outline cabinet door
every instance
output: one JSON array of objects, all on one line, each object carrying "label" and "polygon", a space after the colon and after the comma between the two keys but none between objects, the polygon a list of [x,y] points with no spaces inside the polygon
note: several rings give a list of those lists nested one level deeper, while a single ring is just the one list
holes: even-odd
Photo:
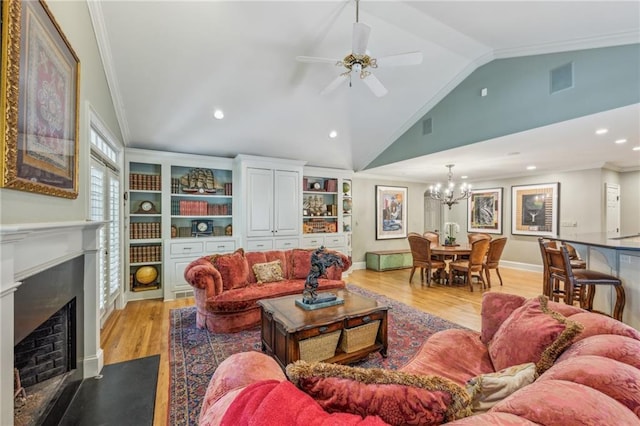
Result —
[{"label": "cabinet door", "polygon": [[273,170],[256,168],[247,168],[248,191],[247,196],[247,210],[243,213],[247,215],[247,235],[251,237],[254,236],[272,236],[274,231],[273,212],[273,192],[274,188],[273,177]]},{"label": "cabinet door", "polygon": [[301,219],[300,194],[300,176],[298,172],[293,171],[275,170],[275,202],[274,206],[275,222],[275,236],[298,235]]}]

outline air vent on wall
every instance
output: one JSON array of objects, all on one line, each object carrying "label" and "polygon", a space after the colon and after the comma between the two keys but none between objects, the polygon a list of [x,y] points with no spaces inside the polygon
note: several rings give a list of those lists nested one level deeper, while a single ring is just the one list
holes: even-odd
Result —
[{"label": "air vent on wall", "polygon": [[556,68],[550,71],[550,92],[551,94],[567,89],[573,88],[573,62],[571,62]]},{"label": "air vent on wall", "polygon": [[432,118],[429,117],[422,121],[422,133],[423,135],[427,135],[432,133]]}]

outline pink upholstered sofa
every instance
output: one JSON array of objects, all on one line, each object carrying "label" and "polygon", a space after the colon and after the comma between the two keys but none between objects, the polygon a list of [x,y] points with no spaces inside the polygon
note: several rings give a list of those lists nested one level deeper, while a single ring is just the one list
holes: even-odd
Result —
[{"label": "pink upholstered sofa", "polygon": [[[409,363],[398,371],[367,369],[329,364],[297,362],[288,366],[285,374],[271,358],[259,352],[246,352],[233,355],[221,363],[210,381],[201,411],[200,425],[255,425],[404,424],[501,425],[640,425],[640,332],[611,318],[574,307],[548,301],[544,296],[527,300],[519,296],[499,293],[484,293],[482,307],[482,329],[480,333],[467,330],[450,329],[432,335]],[[532,371],[531,377],[492,401],[488,409],[477,410],[478,397],[490,402],[497,377],[508,382],[517,375],[514,371]],[[469,384],[486,383],[480,392]]]},{"label": "pink upholstered sofa", "polygon": [[[195,302],[197,307],[196,321],[198,327],[217,333],[233,333],[256,326],[260,323],[260,309],[256,301],[263,299],[295,294],[302,294],[306,278],[310,271],[312,250],[298,249],[257,252],[245,252],[241,248],[232,253],[212,255],[199,258],[190,263],[185,270],[185,279],[194,289]],[[326,278],[319,279],[318,291],[345,288],[345,283],[342,279],[342,273],[352,265],[350,259],[342,253],[334,252],[341,257],[343,266],[334,265],[327,269]],[[262,266],[270,267],[274,262],[279,264],[278,275],[269,268],[270,279],[261,282],[256,276],[255,269]]]}]

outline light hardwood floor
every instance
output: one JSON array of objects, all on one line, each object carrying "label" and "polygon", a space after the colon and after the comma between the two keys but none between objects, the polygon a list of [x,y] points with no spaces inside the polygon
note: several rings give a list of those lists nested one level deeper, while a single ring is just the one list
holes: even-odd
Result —
[{"label": "light hardwood floor", "polygon": [[[480,311],[482,294],[488,291],[518,294],[528,298],[541,294],[541,273],[504,268],[500,268],[504,286],[500,286],[494,270],[492,274],[492,289],[481,291],[479,285],[474,285],[474,291],[470,292],[468,286],[445,286],[433,284],[429,287],[420,284],[419,274],[415,274],[412,285],[408,281],[410,269],[382,272],[359,270],[354,271],[347,277],[346,281],[394,299],[421,310],[475,330],[480,330]],[[168,390],[169,386],[169,356],[168,347],[169,313],[171,309],[194,305],[193,297],[174,301],[150,300],[129,302],[125,309],[114,312],[102,329],[101,344],[104,351],[105,365],[157,354],[161,355],[155,408],[154,426],[167,425]]]}]

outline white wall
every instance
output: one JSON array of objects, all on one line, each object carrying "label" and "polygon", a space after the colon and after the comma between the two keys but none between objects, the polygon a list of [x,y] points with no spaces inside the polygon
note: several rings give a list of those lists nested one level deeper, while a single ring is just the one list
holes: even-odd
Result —
[{"label": "white wall", "polygon": [[0,223],[5,224],[48,222],[83,220],[87,218],[89,170],[89,118],[87,112],[87,101],[91,104],[94,110],[115,137],[121,140],[121,135],[112,102],[86,2],[80,1],[47,0],[48,6],[80,60],[79,135],[79,197],[74,200],[37,194],[5,188],[0,189]]},{"label": "white wall", "polygon": [[620,173],[621,197],[621,235],[631,235],[640,234],[640,171]]},{"label": "white wall", "polygon": [[367,251],[403,249],[409,249],[407,238],[379,240],[375,239],[376,220],[375,203],[375,185],[398,186],[407,187],[407,208],[408,232],[423,232],[424,222],[424,191],[428,188],[428,184],[379,179],[367,177],[361,177],[356,174],[353,178],[353,219],[352,252],[353,262],[361,262],[365,261]]},{"label": "white wall", "polygon": [[[469,182],[477,189],[503,187],[503,236],[509,237],[502,260],[533,265],[537,265],[541,263],[537,237],[516,235],[511,235],[511,186],[516,185],[536,184],[556,182],[560,182],[560,222],[574,222],[578,225],[574,227],[558,226],[561,234],[600,232],[604,229],[604,182],[619,183],[621,187],[621,207],[622,229],[627,234],[640,232],[640,172],[619,173],[604,169],[587,170],[485,181]],[[409,182],[357,178],[357,173],[354,182],[354,217],[357,218],[353,236],[353,252],[354,262],[363,261],[367,251],[408,248],[407,240],[375,240],[375,185],[388,185],[407,186],[409,190],[409,231],[424,232],[423,223],[424,208],[423,195],[429,185]],[[461,231],[457,238],[465,240],[467,225],[467,202],[452,206],[451,211],[444,207],[443,222],[455,222],[460,225]]]}]

